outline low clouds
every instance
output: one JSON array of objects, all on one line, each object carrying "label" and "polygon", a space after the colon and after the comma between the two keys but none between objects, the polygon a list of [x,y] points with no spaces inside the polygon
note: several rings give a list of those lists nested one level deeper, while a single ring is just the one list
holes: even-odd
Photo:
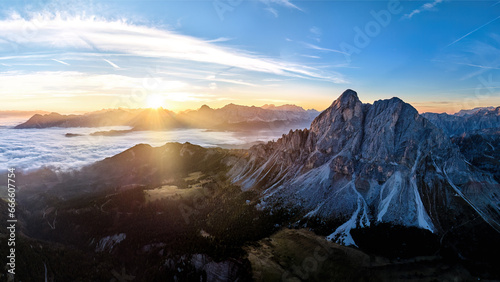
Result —
[{"label": "low clouds", "polygon": [[[17,170],[32,170],[46,166],[61,170],[76,169],[119,153],[139,143],[145,143],[155,146],[161,146],[168,142],[189,142],[203,146],[228,145],[239,145],[255,141],[266,141],[279,138],[283,132],[277,133],[247,136],[238,136],[234,133],[226,132],[213,132],[207,133],[200,129],[176,130],[175,133],[167,131],[143,132],[135,132],[120,136],[87,136],[93,132],[98,131],[128,129],[128,127],[108,127],[106,128],[59,128],[37,129],[10,129],[0,128],[0,142],[2,146],[0,150],[0,160],[5,167],[13,167]],[[64,137],[66,133],[82,134],[84,136],[70,137]]]}]

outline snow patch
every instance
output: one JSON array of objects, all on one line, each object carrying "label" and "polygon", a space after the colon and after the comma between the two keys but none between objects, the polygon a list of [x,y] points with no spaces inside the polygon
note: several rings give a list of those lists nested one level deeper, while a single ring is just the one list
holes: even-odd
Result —
[{"label": "snow patch", "polygon": [[[400,192],[402,180],[401,173],[400,171],[396,171],[386,183],[384,183],[380,191],[380,197],[379,212],[377,216],[377,221],[382,221],[383,217],[386,213],[391,202],[394,196],[399,192]],[[391,189],[387,197],[383,198],[383,194],[386,189]]]},{"label": "snow patch", "polygon": [[413,175],[410,182],[414,192],[415,201],[417,208],[417,221],[420,228],[426,229],[434,233],[434,227],[426,211],[420,196],[416,182],[415,177],[415,175]]},{"label": "snow patch", "polygon": [[353,245],[357,247],[350,233],[350,230],[356,228],[356,221],[361,208],[359,204],[358,207],[349,220],[336,229],[335,232],[327,236],[327,240],[332,241],[334,241],[340,244],[347,246]]},{"label": "snow patch", "polygon": [[330,241],[334,241],[338,243],[343,245],[348,246],[352,245],[357,247],[355,242],[350,233],[350,231],[358,226],[358,218],[360,214],[361,210],[364,210],[359,220],[359,225],[361,228],[370,226],[369,218],[367,212],[368,207],[364,199],[360,193],[356,189],[354,184],[355,176],[353,174],[353,179],[350,183],[350,188],[358,195],[357,202],[357,208],[349,220],[336,229],[333,233],[329,235],[326,239]]}]

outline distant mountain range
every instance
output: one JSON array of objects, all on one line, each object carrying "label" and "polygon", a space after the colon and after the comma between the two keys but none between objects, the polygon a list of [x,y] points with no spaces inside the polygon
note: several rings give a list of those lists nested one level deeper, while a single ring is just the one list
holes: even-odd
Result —
[{"label": "distant mountain range", "polygon": [[281,106],[267,105],[260,107],[229,104],[219,109],[213,109],[205,105],[197,110],[190,110],[178,113],[163,109],[123,109],[103,110],[80,115],[64,115],[53,113],[42,115],[36,114],[27,121],[15,127],[16,129],[31,128],[66,127],[90,127],[113,126],[129,126],[136,130],[153,130],[183,128],[200,128],[222,130],[235,130],[256,129],[291,128],[308,124],[320,113],[315,110],[305,110],[300,107],[292,105],[285,105]]},{"label": "distant mountain range", "polygon": [[470,110],[464,110],[452,115],[444,113],[440,114],[434,113],[423,113],[422,115],[444,131],[448,136],[457,135],[461,135],[461,134],[484,129],[497,128],[500,126],[500,107],[484,107],[482,108],[477,108]]}]

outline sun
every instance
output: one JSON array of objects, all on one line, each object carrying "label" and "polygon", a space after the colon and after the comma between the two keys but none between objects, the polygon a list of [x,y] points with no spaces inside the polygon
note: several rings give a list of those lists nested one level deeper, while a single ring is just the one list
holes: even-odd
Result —
[{"label": "sun", "polygon": [[165,100],[163,96],[156,94],[152,94],[154,95],[149,95],[147,99],[147,107],[150,108],[157,109],[163,107],[164,101]]}]

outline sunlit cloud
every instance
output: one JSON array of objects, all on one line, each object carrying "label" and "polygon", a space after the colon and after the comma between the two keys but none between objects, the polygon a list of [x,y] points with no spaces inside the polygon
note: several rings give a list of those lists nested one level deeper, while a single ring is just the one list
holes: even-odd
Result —
[{"label": "sunlit cloud", "polygon": [[[299,64],[276,60],[234,48],[219,46],[198,38],[182,35],[171,31],[131,24],[126,21],[108,21],[94,17],[68,17],[40,14],[30,19],[25,19],[18,16],[13,16],[8,19],[0,21],[1,28],[0,36],[18,44],[31,47],[57,49],[74,49],[82,51],[93,51],[126,54],[152,58],[168,58],[200,63],[229,66],[255,72],[269,73],[286,76],[298,76],[307,78],[327,80],[338,83],[343,81],[342,77],[335,73],[325,73],[319,70]],[[25,26],[33,26],[32,30],[27,31]]]},{"label": "sunlit cloud", "polygon": [[[10,97],[15,98],[21,94],[37,94],[41,96],[49,94],[70,94],[94,93],[97,88],[103,94],[107,93],[128,94],[134,89],[143,87],[144,82],[143,78],[137,78],[113,74],[92,74],[77,72],[48,72],[43,72],[30,73],[16,72],[6,72],[0,73],[0,92],[2,92],[2,97]],[[178,81],[170,81],[160,80],[156,87],[157,91],[175,91],[188,88],[188,84]]]}]

